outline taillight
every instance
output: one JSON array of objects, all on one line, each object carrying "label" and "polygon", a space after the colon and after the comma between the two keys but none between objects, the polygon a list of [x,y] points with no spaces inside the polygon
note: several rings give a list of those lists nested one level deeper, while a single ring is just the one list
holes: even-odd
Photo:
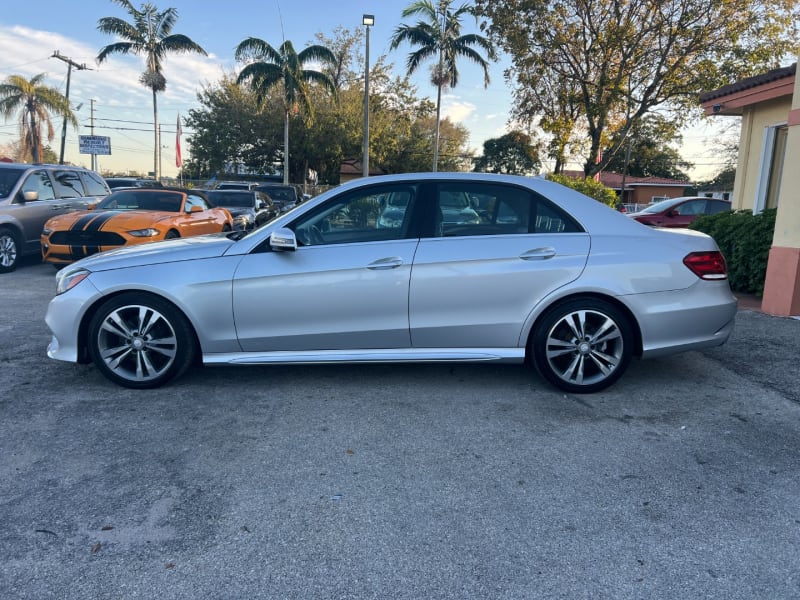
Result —
[{"label": "taillight", "polygon": [[682,262],[695,274],[702,279],[709,280],[719,280],[727,278],[727,266],[724,257],[720,251],[709,251],[705,252],[694,252],[687,255]]}]

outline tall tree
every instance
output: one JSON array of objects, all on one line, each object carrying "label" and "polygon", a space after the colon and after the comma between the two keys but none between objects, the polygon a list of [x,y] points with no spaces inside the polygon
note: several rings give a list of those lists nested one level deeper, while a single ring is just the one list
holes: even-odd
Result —
[{"label": "tall tree", "polygon": [[[693,114],[686,107],[697,108],[697,94],[777,65],[786,56],[797,56],[798,1],[794,0],[612,0],[475,0],[478,12],[491,20],[488,34],[512,56],[513,67],[509,74],[515,84],[515,99],[531,116],[556,112],[548,99],[535,96],[537,91],[549,88],[563,89],[579,101],[581,123],[589,143],[584,154],[586,175],[592,175],[606,165],[595,163],[600,148],[608,147],[607,157],[614,156],[634,123],[656,107],[675,109],[670,116],[681,124]],[[616,141],[611,147],[607,145],[612,136]]]},{"label": "tall tree", "polygon": [[31,153],[34,164],[41,162],[44,154],[42,127],[46,126],[46,139],[51,142],[55,133],[51,118],[51,112],[65,119],[77,129],[77,119],[70,107],[68,99],[55,88],[47,86],[43,83],[46,74],[41,73],[28,80],[19,75],[9,75],[0,86],[0,112],[6,119],[18,112],[20,132],[20,142],[19,153],[21,157]]},{"label": "tall tree", "polygon": [[163,74],[162,60],[169,54],[197,53],[206,56],[206,52],[202,47],[185,35],[171,33],[178,18],[178,11],[173,7],[160,12],[156,6],[148,2],[141,5],[140,9],[136,9],[129,0],[110,0],[127,11],[133,21],[129,22],[117,17],[106,17],[99,19],[97,29],[103,33],[115,36],[121,40],[108,45],[101,49],[96,59],[99,65],[110,56],[116,54],[126,55],[132,54],[145,56],[146,67],[140,78],[140,83],[152,91],[154,122],[154,172],[157,179],[161,177],[159,165],[160,134],[158,123],[157,93],[166,90],[166,80]]},{"label": "tall tree", "polygon": [[268,98],[270,90],[277,85],[282,85],[284,120],[284,183],[289,184],[289,125],[291,114],[302,110],[309,116],[313,116],[312,92],[312,84],[316,84],[335,94],[334,84],[328,75],[316,70],[304,68],[310,62],[335,63],[337,59],[329,49],[321,45],[312,45],[297,53],[289,40],[285,41],[277,50],[261,39],[250,37],[241,42],[236,48],[235,57],[237,61],[249,61],[240,72],[237,80],[239,84],[247,82],[263,106]]},{"label": "tall tree", "polygon": [[535,173],[540,167],[539,150],[528,134],[520,131],[514,131],[497,138],[486,140],[483,145],[483,155],[475,160],[474,172],[482,172],[529,175]]},{"label": "tall tree", "polygon": [[[487,88],[490,82],[488,66],[488,60],[496,60],[496,54],[493,46],[488,39],[478,34],[462,34],[461,20],[465,16],[477,17],[473,6],[465,3],[453,10],[451,0],[438,0],[435,6],[432,0],[417,0],[401,12],[404,19],[418,14],[421,19],[416,25],[402,24],[396,28],[391,39],[390,49],[397,49],[402,43],[407,42],[416,49],[409,54],[406,65],[408,75],[412,74],[428,59],[433,58],[437,61],[432,70],[431,82],[437,89],[436,114],[433,154],[433,172],[437,171],[438,161],[441,113],[441,98],[443,88],[457,86],[459,78],[457,63],[458,59],[463,57],[480,66],[484,73],[484,84]],[[483,57],[478,50],[483,50],[488,58]]]},{"label": "tall tree", "polygon": [[690,177],[685,173],[695,165],[682,159],[676,147],[681,145],[682,138],[673,120],[657,114],[648,114],[631,126],[624,143],[612,137],[610,145],[620,147],[621,151],[610,157],[604,162],[606,170],[638,177],[657,177],[688,181]]}]

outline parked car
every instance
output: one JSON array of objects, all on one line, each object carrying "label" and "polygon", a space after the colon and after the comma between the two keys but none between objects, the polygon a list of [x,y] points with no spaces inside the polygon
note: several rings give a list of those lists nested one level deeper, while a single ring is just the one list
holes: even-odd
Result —
[{"label": "parked car", "polygon": [[232,218],[228,210],[211,206],[203,192],[188,189],[163,187],[159,188],[122,188],[108,196],[92,209],[64,214],[47,221],[41,234],[42,259],[59,267],[96,253],[124,246],[232,230],[233,225]]},{"label": "parked car", "polygon": [[[609,386],[623,374],[633,357],[659,356],[723,344],[732,332],[737,305],[728,283],[725,261],[713,239],[699,232],[644,228],[624,215],[576,191],[544,179],[502,175],[442,172],[371,177],[350,182],[317,196],[253,232],[191,238],[113,251],[84,259],[58,272],[56,293],[47,310],[46,321],[53,335],[47,354],[57,360],[93,363],[111,381],[133,388],[156,388],[184,372],[191,364],[224,365],[359,362],[532,362],[550,383],[569,392],[593,392]],[[460,195],[483,200],[488,212],[478,222],[444,224],[442,207]],[[409,194],[403,217],[380,226],[380,197]]]},{"label": "parked car", "polygon": [[0,162],[0,273],[10,272],[16,268],[21,257],[40,253],[40,238],[45,222],[54,215],[87,208],[109,194],[110,190],[104,180],[95,172],[79,167],[60,165],[9,163]]},{"label": "parked car", "polygon": [[261,192],[253,190],[210,190],[205,193],[210,202],[214,206],[226,208],[231,214],[233,218],[233,228],[239,230],[250,230],[261,226],[276,216],[278,211],[269,196]]},{"label": "parked car", "polygon": [[698,216],[714,214],[731,210],[731,202],[719,199],[700,197],[679,197],[655,203],[638,212],[627,213],[629,217],[647,225],[661,227],[688,227]]},{"label": "parked car", "polygon": [[254,188],[259,191],[268,194],[274,205],[278,208],[279,212],[286,212],[302,202],[303,198],[299,195],[296,187],[292,185],[272,184],[262,184]]},{"label": "parked car", "polygon": [[105,180],[109,187],[113,190],[120,188],[131,187],[164,187],[160,181],[150,178],[124,177],[106,177]]},{"label": "parked car", "polygon": [[214,189],[219,190],[252,190],[257,188],[258,183],[254,182],[236,181],[223,181],[218,183]]}]

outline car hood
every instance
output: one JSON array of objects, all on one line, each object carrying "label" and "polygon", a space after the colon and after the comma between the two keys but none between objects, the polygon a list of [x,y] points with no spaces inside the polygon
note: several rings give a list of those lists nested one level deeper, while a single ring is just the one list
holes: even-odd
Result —
[{"label": "car hood", "polygon": [[217,257],[223,255],[235,242],[227,237],[223,232],[219,234],[211,234],[126,246],[89,256],[72,264],[70,269],[86,269],[90,271],[102,271],[133,266],[140,266]]}]

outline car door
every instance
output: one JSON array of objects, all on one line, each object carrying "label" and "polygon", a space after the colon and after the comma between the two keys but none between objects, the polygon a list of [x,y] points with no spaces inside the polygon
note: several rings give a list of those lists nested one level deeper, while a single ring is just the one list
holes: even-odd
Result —
[{"label": "car door", "polygon": [[343,193],[297,218],[290,226],[295,231],[299,246],[295,252],[271,252],[255,253],[245,257],[236,272],[233,285],[233,306],[237,332],[242,349],[249,352],[339,350],[408,348],[410,344],[408,313],[409,282],[414,255],[419,241],[413,230],[411,219],[416,191],[414,186],[401,186],[412,195],[405,217],[393,227],[379,227],[380,197],[397,189],[397,184],[373,186]]},{"label": "car door", "polygon": [[[42,231],[48,219],[68,211],[70,207],[57,199],[52,180],[45,169],[37,169],[27,174],[14,200],[14,216],[22,226],[25,238],[25,243],[29,250],[39,246]],[[37,200],[24,200],[27,192],[36,192]]]},{"label": "car door", "polygon": [[[469,182],[442,183],[437,185],[437,202],[456,195],[465,195],[478,210],[479,222],[470,214],[464,212],[463,223],[444,222],[435,226],[432,236],[422,238],[415,256],[410,285],[409,314],[412,346],[416,348],[509,348],[518,346],[523,324],[537,303],[550,293],[578,277],[585,267],[590,247],[590,238],[575,221],[552,203],[528,190],[516,186]],[[436,209],[441,218],[445,219],[443,210]]]}]

